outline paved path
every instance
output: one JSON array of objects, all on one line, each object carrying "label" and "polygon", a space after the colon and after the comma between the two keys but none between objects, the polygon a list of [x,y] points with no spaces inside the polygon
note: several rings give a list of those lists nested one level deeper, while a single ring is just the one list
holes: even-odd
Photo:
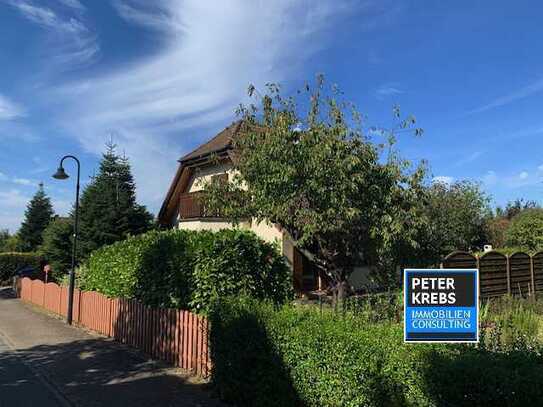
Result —
[{"label": "paved path", "polygon": [[0,407],[36,406],[47,407],[60,407],[65,406],[63,398],[37,374],[24,364],[23,360],[18,356],[8,344],[6,339],[0,335]]},{"label": "paved path", "polygon": [[210,397],[203,383],[191,378],[178,369],[169,368],[158,362],[148,360],[140,353],[108,339],[90,334],[78,328],[67,326],[64,322],[49,316],[14,298],[9,289],[0,289],[0,407],[52,407],[145,406],[221,406],[218,401]]}]

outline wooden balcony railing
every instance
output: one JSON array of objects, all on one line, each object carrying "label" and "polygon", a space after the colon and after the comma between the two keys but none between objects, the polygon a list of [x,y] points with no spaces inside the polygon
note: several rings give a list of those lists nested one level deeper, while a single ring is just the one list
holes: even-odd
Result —
[{"label": "wooden balcony railing", "polygon": [[221,216],[216,213],[210,213],[210,211],[205,209],[203,202],[201,198],[202,194],[198,192],[194,192],[192,193],[187,193],[181,194],[180,199],[180,207],[179,211],[180,219],[186,219],[209,218],[220,218]]}]

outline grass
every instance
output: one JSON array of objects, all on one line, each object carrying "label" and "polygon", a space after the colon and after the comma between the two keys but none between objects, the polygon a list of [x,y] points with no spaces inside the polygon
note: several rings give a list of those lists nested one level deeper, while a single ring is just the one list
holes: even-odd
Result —
[{"label": "grass", "polygon": [[488,300],[482,303],[480,310],[480,320],[481,346],[494,351],[526,350],[541,353],[543,349],[543,300],[524,299],[507,296]]},{"label": "grass", "polygon": [[[478,346],[490,351],[497,352],[525,351],[536,352],[543,355],[543,298],[537,300],[532,297],[526,299],[508,296],[483,300],[480,307],[480,342]],[[356,316],[358,320],[368,324],[383,323],[403,324],[403,298],[401,290],[395,292],[354,296],[347,299],[343,311],[336,311],[341,312],[347,316],[351,315]],[[334,312],[330,306],[326,305],[324,307],[320,306],[322,312]]]}]

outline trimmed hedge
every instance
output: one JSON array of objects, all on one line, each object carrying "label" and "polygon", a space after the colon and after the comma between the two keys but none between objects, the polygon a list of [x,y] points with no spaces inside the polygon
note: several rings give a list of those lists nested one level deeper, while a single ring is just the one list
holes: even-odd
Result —
[{"label": "trimmed hedge", "polygon": [[538,352],[518,352],[496,353],[465,345],[404,344],[401,324],[390,323],[370,324],[353,316],[341,316],[328,312],[321,314],[313,309],[299,309],[289,306],[279,308],[252,300],[227,299],[215,302],[210,314],[212,360],[214,365],[212,380],[220,396],[226,400],[240,406],[457,406],[538,405],[543,403],[543,359]]},{"label": "trimmed hedge", "polygon": [[111,297],[135,298],[148,305],[181,308],[205,312],[214,298],[230,295],[246,295],[282,303],[291,296],[291,272],[274,246],[261,240],[253,232],[234,230],[222,230],[218,232],[202,231],[172,230],[168,231],[151,231],[94,251],[85,267],[80,282],[83,289],[97,291]]},{"label": "trimmed hedge", "polygon": [[35,268],[36,270],[40,270],[40,263],[42,258],[39,254],[33,253],[8,252],[6,253],[0,253],[0,282],[7,282],[14,276],[16,271],[22,267],[31,266]]}]

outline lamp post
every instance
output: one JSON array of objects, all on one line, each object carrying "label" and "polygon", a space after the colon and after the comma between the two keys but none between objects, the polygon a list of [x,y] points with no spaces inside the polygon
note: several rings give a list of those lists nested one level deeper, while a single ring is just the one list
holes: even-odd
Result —
[{"label": "lamp post", "polygon": [[78,217],[79,201],[80,179],[80,162],[75,156],[69,155],[65,155],[61,160],[58,168],[55,174],[53,174],[53,178],[60,180],[64,180],[70,177],[64,170],[63,163],[65,159],[70,158],[74,160],[77,164],[77,175],[76,190],[75,211],[72,258],[71,267],[69,277],[69,284],[68,305],[66,322],[70,325],[72,324],[73,310],[73,304],[75,280],[75,274],[76,256],[78,232]]}]

